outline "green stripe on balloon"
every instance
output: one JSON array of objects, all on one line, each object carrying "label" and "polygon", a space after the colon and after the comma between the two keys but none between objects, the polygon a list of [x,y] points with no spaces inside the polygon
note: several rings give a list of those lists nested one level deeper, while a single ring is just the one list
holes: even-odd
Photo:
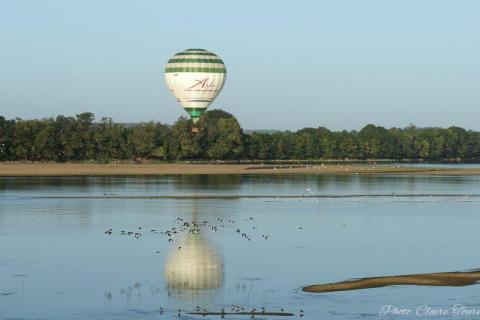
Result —
[{"label": "green stripe on balloon", "polygon": [[181,52],[176,54],[177,55],[190,55],[194,56],[192,55],[205,56],[216,56],[216,54],[208,52],[195,52],[197,53],[189,52]]},{"label": "green stripe on balloon", "polygon": [[193,58],[181,59],[174,59],[176,58],[168,60],[168,63],[212,63],[223,64],[223,61],[220,59],[203,59],[199,58],[197,59]]},{"label": "green stripe on balloon", "polygon": [[189,72],[196,72],[215,73],[226,73],[226,69],[224,68],[217,68],[197,67],[167,67],[165,70],[166,73],[170,73]]},{"label": "green stripe on balloon", "polygon": [[206,109],[207,108],[184,108],[186,111],[190,116],[191,117],[194,124],[197,124],[201,116]]}]

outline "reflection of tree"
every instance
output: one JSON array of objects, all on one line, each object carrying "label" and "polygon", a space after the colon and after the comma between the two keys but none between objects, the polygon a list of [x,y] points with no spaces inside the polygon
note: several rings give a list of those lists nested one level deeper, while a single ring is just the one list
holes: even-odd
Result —
[{"label": "reflection of tree", "polygon": [[174,185],[174,187],[183,190],[186,188],[191,189],[191,188],[198,189],[219,189],[221,186],[221,189],[239,189],[241,182],[241,176],[237,175],[209,175],[182,175],[178,176],[178,179]]},{"label": "reflection of tree", "polygon": [[193,234],[189,233],[174,247],[167,259],[165,267],[165,276],[169,292],[174,295],[195,295],[204,290],[213,290],[221,287],[223,280],[223,263],[221,257],[213,246],[199,234]]}]

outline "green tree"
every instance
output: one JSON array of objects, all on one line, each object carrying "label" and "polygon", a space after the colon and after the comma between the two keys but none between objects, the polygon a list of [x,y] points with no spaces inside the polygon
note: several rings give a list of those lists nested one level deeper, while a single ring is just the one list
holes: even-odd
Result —
[{"label": "green tree", "polygon": [[94,129],[93,131],[94,124],[94,114],[90,112],[84,112],[86,113],[76,114],[76,129],[72,135],[73,142],[72,143],[72,147],[74,151],[74,160],[88,160],[96,158],[95,157]]},{"label": "green tree", "polygon": [[141,124],[134,127],[128,137],[128,146],[131,154],[136,157],[141,157],[146,158],[151,156],[153,151],[157,148],[156,143],[156,130],[155,123],[150,122],[145,124]]},{"label": "green tree", "polygon": [[128,152],[126,146],[127,142],[128,130],[123,126],[119,124],[115,124],[111,118],[102,118],[100,122],[96,125],[94,135],[95,155],[95,159],[100,160],[126,159]]},{"label": "green tree", "polygon": [[82,154],[82,146],[83,142],[78,132],[77,124],[75,118],[71,117],[67,117],[60,115],[58,115],[53,124],[54,128],[54,143],[57,154],[56,161],[64,162],[64,161],[88,159],[88,156]]},{"label": "green tree", "polygon": [[382,158],[383,154],[386,135],[386,129],[382,127],[378,127],[372,124],[369,124],[360,130],[358,137],[359,139],[359,144],[361,152],[364,158]]},{"label": "green tree", "polygon": [[180,160],[181,159],[195,159],[200,155],[201,151],[198,138],[191,132],[192,124],[191,120],[188,120],[184,117],[179,118],[171,128],[171,134],[168,146],[169,154],[169,158]]},{"label": "green tree", "polygon": [[336,148],[335,146],[334,157],[337,159],[358,159],[359,157],[358,144],[357,139],[355,134],[350,132],[344,131],[333,133],[332,137],[335,142]]},{"label": "green tree", "polygon": [[58,156],[58,151],[56,147],[55,138],[55,131],[54,124],[53,120],[48,120],[43,127],[36,136],[34,141],[33,148],[35,155],[35,160],[52,161],[57,161],[59,157]]},{"label": "green tree", "polygon": [[43,129],[44,125],[42,121],[36,120],[24,120],[18,119],[15,124],[14,135],[13,141],[15,153],[14,158],[18,160],[28,160],[32,161],[38,159],[37,154],[34,145],[36,137],[41,130]]},{"label": "green tree", "polygon": [[445,158],[464,158],[467,154],[467,149],[468,135],[465,129],[458,127],[451,127],[446,130],[445,143]]},{"label": "green tree", "polygon": [[103,118],[97,123],[93,114],[88,112],[71,117],[60,115],[55,118],[35,120],[10,120],[0,117],[0,161],[15,160],[67,161],[128,159],[133,157],[164,159],[258,159],[262,160],[279,159],[352,159],[383,158],[398,159],[402,158],[435,160],[450,159],[480,160],[480,132],[470,131],[457,127],[443,128],[418,128],[412,125],[402,129],[396,128],[387,129],[370,124],[358,131],[343,131],[333,132],[323,127],[316,128],[306,128],[293,132],[285,131],[243,133],[240,125],[233,115],[220,109],[205,112],[200,121],[200,132],[194,135],[191,131],[192,121],[181,117],[172,127],[159,123],[152,122],[137,124],[115,124],[111,118]]},{"label": "green tree", "polygon": [[272,142],[272,138],[270,134],[264,133],[254,132],[248,136],[248,149],[247,154],[249,159],[262,160],[273,159],[272,155],[273,153]]},{"label": "green tree", "polygon": [[238,121],[234,118],[220,118],[215,124],[206,128],[206,134],[204,138],[208,140],[208,148],[206,152],[207,157],[211,159],[239,159],[243,151],[243,145],[242,132]]},{"label": "green tree", "polygon": [[3,116],[0,116],[0,161],[12,160],[14,152],[13,151],[13,142],[14,128],[15,122],[6,120]]},{"label": "green tree", "polygon": [[333,138],[332,140],[332,135],[333,135],[331,131],[324,127],[320,127],[316,130],[318,130],[319,142],[319,152],[318,157],[324,159],[334,159],[335,157],[335,150],[336,146],[334,140]]},{"label": "green tree", "polygon": [[197,136],[202,152],[202,156],[207,159],[238,159],[243,155],[244,143],[243,133],[237,119],[232,115],[222,110],[214,110],[205,112],[200,121],[200,132]]}]

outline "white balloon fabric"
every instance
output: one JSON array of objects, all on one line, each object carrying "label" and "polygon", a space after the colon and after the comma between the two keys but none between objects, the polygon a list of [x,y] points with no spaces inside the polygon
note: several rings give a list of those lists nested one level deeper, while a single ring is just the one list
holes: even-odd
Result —
[{"label": "white balloon fabric", "polygon": [[165,70],[165,78],[167,86],[177,100],[191,117],[196,126],[202,114],[219,94],[223,87],[226,79],[226,67],[222,60],[214,53],[201,49],[188,49],[178,53],[174,57],[169,60]]}]

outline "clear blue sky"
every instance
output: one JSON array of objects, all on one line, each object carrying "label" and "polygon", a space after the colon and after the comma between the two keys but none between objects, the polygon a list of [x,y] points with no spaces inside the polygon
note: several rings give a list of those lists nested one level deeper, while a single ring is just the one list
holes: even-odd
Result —
[{"label": "clear blue sky", "polygon": [[119,0],[83,1],[0,1],[0,115],[27,119],[92,111],[99,117],[108,116],[121,123],[153,120],[170,123],[185,113],[166,89],[163,76],[164,65],[173,54],[187,48],[204,48],[218,54],[225,62],[229,72],[224,90],[211,107],[224,109],[234,114],[246,129],[296,129],[309,126],[325,126],[332,129],[358,129],[368,123],[386,126],[406,126],[411,123],[421,126],[461,126],[480,131],[480,1],[449,0],[345,1],[123,1]]}]

